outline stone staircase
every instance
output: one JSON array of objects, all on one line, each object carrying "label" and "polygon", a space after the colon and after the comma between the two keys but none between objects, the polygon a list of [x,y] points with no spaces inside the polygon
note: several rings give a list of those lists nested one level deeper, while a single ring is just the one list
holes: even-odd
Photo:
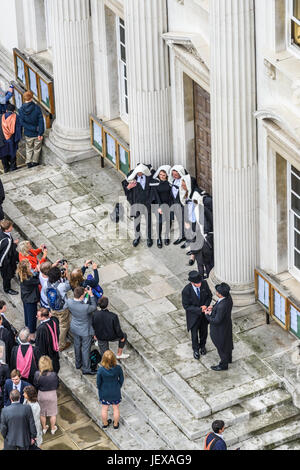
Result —
[{"label": "stone staircase", "polygon": [[[174,372],[162,376],[163,368],[168,372],[168,365],[161,360],[159,373],[155,359],[152,365],[135,347],[128,345],[126,350],[131,356],[122,362],[125,379],[122,393],[123,397],[121,408],[121,426],[117,431],[109,427],[105,432],[118,448],[122,450],[146,449],[157,450],[202,450],[205,437],[215,419],[223,419],[226,423],[225,439],[229,448],[233,450],[239,447],[241,450],[300,449],[300,428],[299,424],[300,410],[293,405],[291,396],[284,388],[281,378],[272,373],[268,376],[242,385],[224,394],[216,402],[216,406],[210,406]],[[61,354],[61,369],[59,375],[61,380],[95,423],[101,427],[101,407],[99,403],[95,376],[84,376],[75,367],[74,352],[72,346]],[[9,318],[19,328],[23,325],[23,308],[19,297],[4,296],[9,308]]]}]

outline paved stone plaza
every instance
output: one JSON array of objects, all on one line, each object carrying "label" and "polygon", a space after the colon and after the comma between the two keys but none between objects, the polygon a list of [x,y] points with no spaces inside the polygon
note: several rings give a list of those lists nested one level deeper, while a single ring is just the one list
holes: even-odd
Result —
[{"label": "paved stone plaza", "polygon": [[[128,225],[129,239],[125,238],[127,221],[120,223],[121,239],[116,237],[116,226],[107,222],[107,217],[122,194],[121,177],[112,167],[101,168],[97,161],[90,164],[77,163],[70,169],[58,167],[39,167],[7,174],[2,177],[6,193],[4,209],[8,217],[14,221],[19,230],[38,246],[42,243],[47,244],[49,258],[54,261],[62,257],[67,259],[72,267],[80,267],[86,259],[91,258],[99,264],[100,282],[111,303],[110,308],[120,315],[121,325],[128,335],[130,358],[122,363],[125,371],[124,397],[121,407],[122,425],[117,434],[110,429],[107,434],[119,448],[128,449],[140,448],[159,449],[203,449],[203,437],[210,429],[211,422],[216,418],[224,419],[228,427],[225,438],[229,446],[247,449],[266,448],[300,448],[299,409],[294,406],[290,395],[285,388],[287,384],[285,374],[286,366],[291,367],[291,355],[299,342],[273,322],[266,326],[264,313],[257,304],[247,308],[233,308],[234,344],[233,362],[228,371],[217,373],[209,368],[218,362],[218,354],[209,339],[207,346],[208,354],[197,361],[193,360],[190,336],[186,330],[185,314],[181,305],[181,290],[187,282],[187,276],[190,269],[185,251],[172,245],[159,250],[155,245],[149,250],[144,241],[136,248],[132,247],[132,223]],[[61,379],[95,422],[100,425],[100,409],[97,399],[95,377],[82,376],[74,367],[73,349],[62,353]],[[21,299],[11,299],[11,315],[18,316],[18,324],[23,323]],[[84,423],[73,424],[77,434]]]}]

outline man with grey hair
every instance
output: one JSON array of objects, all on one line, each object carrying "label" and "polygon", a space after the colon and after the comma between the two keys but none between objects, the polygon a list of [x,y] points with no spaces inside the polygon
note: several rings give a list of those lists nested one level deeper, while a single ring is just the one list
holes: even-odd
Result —
[{"label": "man with grey hair", "polygon": [[20,403],[20,392],[16,389],[11,391],[9,397],[10,397],[11,405],[3,409],[1,415],[0,431],[4,439],[4,450],[29,450],[30,446],[34,444],[37,436],[37,432],[31,407]]},{"label": "man with grey hair", "polygon": [[29,343],[30,332],[28,328],[24,326],[20,331],[17,341],[18,341],[19,345],[14,346],[11,353],[10,368],[19,370],[21,374],[21,378],[27,381],[31,384],[33,384],[34,375],[38,368],[38,362],[41,356],[40,350],[36,347]]}]

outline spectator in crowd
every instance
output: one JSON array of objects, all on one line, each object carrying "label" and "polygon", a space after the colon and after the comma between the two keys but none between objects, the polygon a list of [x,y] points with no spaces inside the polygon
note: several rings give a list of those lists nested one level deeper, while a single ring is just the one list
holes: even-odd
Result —
[{"label": "spectator in crowd", "polygon": [[37,435],[35,444],[39,447],[40,447],[43,441],[43,435],[41,422],[40,417],[40,406],[37,400],[37,392],[34,386],[28,386],[24,388],[24,400],[23,405],[28,405],[31,407],[37,432]]},{"label": "spectator in crowd", "polygon": [[0,359],[3,359],[6,364],[10,364],[11,353],[14,345],[14,342],[10,333],[8,329],[3,326],[3,318],[1,314],[0,317],[0,342],[2,341],[4,344],[5,349],[5,353],[1,358],[1,353],[0,355]]},{"label": "spectator in crowd", "polygon": [[59,380],[57,374],[53,371],[52,360],[47,356],[42,356],[39,361],[39,371],[36,372],[34,380],[34,385],[38,391],[38,401],[41,411],[41,421],[44,435],[50,427],[46,423],[47,417],[50,417],[51,434],[54,435],[58,429],[56,425],[57,407],[57,391],[59,384]]},{"label": "spectator in crowd", "polygon": [[217,350],[220,357],[220,363],[215,366],[211,366],[211,369],[215,371],[222,371],[228,369],[228,364],[232,362],[233,341],[232,326],[231,314],[233,303],[230,293],[230,286],[224,282],[216,286],[216,293],[218,300],[213,307],[208,307],[206,311],[206,317],[210,325],[210,333],[211,339]]},{"label": "spectator in crowd", "polygon": [[[20,262],[27,259],[29,262],[32,270],[35,271],[38,265],[44,263],[47,259],[47,249],[45,245],[43,244],[37,249],[33,249],[30,241],[22,241],[19,245],[19,262]],[[42,259],[39,262],[38,255],[42,253],[43,253]]]},{"label": "spectator in crowd", "polygon": [[213,431],[208,434],[205,439],[205,445],[204,450],[219,450],[223,451],[228,449],[222,435],[224,431],[225,427],[225,422],[221,420],[217,420],[212,423],[212,427]]},{"label": "spectator in crowd", "polygon": [[[92,325],[92,313],[97,309],[97,301],[92,291],[91,286],[85,289],[82,287],[76,287],[74,291],[74,299],[67,299],[67,306],[71,314],[71,320],[70,331],[73,335],[74,343],[75,359],[76,369],[82,369],[83,375],[95,375],[96,371],[91,371],[90,352],[94,331]],[[85,292],[89,293],[90,303],[84,303]]]},{"label": "spectator in crowd", "polygon": [[2,206],[5,199],[5,193],[2,181],[0,179],[0,221],[4,220],[4,216],[5,218],[4,212]]},{"label": "spectator in crowd", "polygon": [[168,180],[168,176],[171,168],[169,165],[164,165],[159,168],[156,172],[153,177],[153,182],[150,183],[154,193],[154,200],[153,202],[159,206],[158,211],[157,236],[157,247],[161,249],[163,245],[162,240],[162,232],[163,222],[165,222],[165,235],[164,242],[166,246],[170,244],[170,233],[171,225],[170,216],[171,194],[172,190]]},{"label": "spectator in crowd", "polygon": [[15,369],[19,370],[21,375],[21,379],[25,380],[31,384],[33,384],[34,377],[35,373],[38,369],[37,365],[40,358],[41,354],[39,350],[36,346],[34,348],[30,343],[30,333],[29,328],[25,327],[21,329],[19,334],[18,341],[19,345],[14,346],[11,354],[10,365],[11,369]]},{"label": "spectator in crowd", "polygon": [[48,274],[50,270],[52,267],[52,263],[48,261],[44,261],[46,262],[40,263],[40,270],[39,279],[41,287],[41,292],[40,303],[43,308],[49,309],[48,301],[46,296],[45,295],[45,288],[43,291],[43,287],[47,284],[48,280]]},{"label": "spectator in crowd", "polygon": [[152,232],[151,227],[152,220],[151,215],[151,205],[153,196],[153,192],[150,185],[154,171],[149,169],[149,165],[139,164],[136,168],[129,173],[126,180],[122,181],[123,190],[131,206],[133,206],[132,211],[132,215],[135,220],[134,222],[135,238],[132,246],[137,247],[140,241],[141,235],[141,216],[143,215],[146,221],[147,239],[147,246],[151,247],[153,244],[151,232]]},{"label": "spectator in crowd", "polygon": [[49,356],[52,361],[53,368],[54,372],[58,373],[60,368],[59,355],[59,321],[55,316],[51,316],[49,310],[45,308],[41,307],[38,311],[37,318],[40,322],[36,334],[36,340],[35,344],[38,348],[42,356]]},{"label": "spectator in crowd", "polygon": [[10,393],[11,391],[16,389],[19,391],[20,395],[20,401],[22,404],[24,400],[23,391],[26,386],[30,385],[29,383],[23,380],[21,380],[21,376],[20,371],[19,371],[15,369],[11,371],[10,375],[10,379],[7,379],[5,383],[4,390],[4,405],[5,407],[10,405],[11,404],[10,397]]},{"label": "spectator in crowd", "polygon": [[206,309],[210,305],[212,298],[212,294],[206,281],[204,281],[200,274],[196,271],[191,271],[188,280],[191,282],[182,290],[182,305],[186,312],[187,330],[191,332],[192,344],[194,359],[199,360],[201,355],[206,355],[206,344],[208,333],[208,322],[205,313]]},{"label": "spectator in crowd", "polygon": [[12,295],[16,295],[19,293],[11,288],[11,281],[15,274],[17,266],[18,256],[16,249],[16,245],[18,244],[19,240],[13,240],[11,233],[13,229],[13,223],[9,220],[5,219],[0,222],[0,265],[1,275],[3,279],[3,288],[4,292]]},{"label": "spectator in crowd", "polygon": [[114,429],[118,429],[120,417],[119,405],[122,399],[121,394],[121,390],[124,380],[123,372],[121,366],[117,365],[116,358],[113,352],[108,349],[103,355],[100,368],[98,369],[97,376],[97,385],[99,396],[99,400],[102,405],[102,418],[103,428],[107,428],[111,423],[111,419],[108,419],[108,409],[111,404],[113,407],[113,411],[114,421],[113,425]]},{"label": "spectator in crowd", "polygon": [[119,341],[118,348],[117,359],[125,359],[129,357],[129,354],[124,354],[123,351],[126,344],[127,336],[121,329],[119,320],[118,315],[114,313],[109,311],[107,307],[109,303],[108,298],[103,296],[98,302],[98,304],[101,310],[96,310],[94,314],[93,313],[92,323],[95,333],[95,339],[97,339],[100,351],[102,355],[109,349],[109,342]]},{"label": "spectator in crowd", "polygon": [[[80,286],[85,288],[89,286],[92,288],[96,288],[98,286],[99,282],[98,265],[91,260],[88,260],[82,268],[73,270],[70,275],[70,284],[73,291],[75,290],[75,288]],[[87,269],[90,264],[92,264],[93,274],[94,274],[93,279],[84,279],[84,276]]]},{"label": "spectator in crowd", "polygon": [[17,152],[19,143],[22,137],[22,128],[19,116],[15,112],[15,107],[12,103],[8,103],[6,112],[1,116],[1,120],[0,125],[1,128],[0,139],[4,145],[0,145],[0,157],[2,160],[4,171],[5,172],[17,170],[16,159]]},{"label": "spectator in crowd", "polygon": [[6,380],[10,378],[10,370],[9,365],[4,362],[4,361],[0,359],[0,414],[1,416],[1,411],[4,406],[4,388]]},{"label": "spectator in crowd", "polygon": [[30,91],[28,91],[23,94],[24,103],[19,110],[19,114],[22,125],[24,129],[25,140],[26,144],[26,163],[28,168],[30,168],[39,165],[39,160],[42,147],[43,135],[45,130],[44,123],[43,115],[40,107],[33,102],[33,93]]},{"label": "spectator in crowd", "polygon": [[13,96],[14,94],[14,87],[11,83],[10,86],[6,92],[0,90],[0,115],[1,115],[6,112],[9,101]]},{"label": "spectator in crowd", "polygon": [[[197,262],[198,271],[204,278],[208,278],[211,270],[214,266],[214,253],[213,234],[214,233],[210,232],[204,235],[204,243],[201,249],[195,254],[195,258]],[[190,251],[186,253],[191,256],[192,252]]]},{"label": "spectator in crowd", "polygon": [[5,301],[4,300],[0,300],[0,314],[2,317],[2,323],[5,328],[9,331],[11,338],[11,339],[15,346],[16,342],[16,339],[18,335],[17,331],[14,327],[7,319],[5,315],[7,311],[7,306]]},{"label": "spectator in crowd", "polygon": [[37,305],[39,301],[40,297],[39,286],[39,273],[37,272],[32,273],[31,267],[28,259],[25,259],[19,263],[17,272],[20,280],[21,295],[21,299],[23,303],[24,310],[25,324],[30,330],[30,340],[34,341],[35,337],[37,317]]},{"label": "spectator in crowd", "polygon": [[1,433],[4,438],[4,450],[29,450],[30,446],[34,444],[37,436],[37,432],[31,407],[28,405],[21,404],[20,397],[20,393],[17,389],[10,392],[10,397],[11,405],[3,409],[1,415]]},{"label": "spectator in crowd", "polygon": [[42,290],[41,295],[46,297],[52,315],[58,318],[59,322],[59,351],[62,351],[68,348],[72,343],[66,339],[70,326],[70,313],[67,306],[67,293],[71,288],[68,278],[69,276],[67,262],[64,266],[66,278],[64,283],[63,280],[61,270],[57,266],[51,268],[48,274],[48,282],[44,286]]}]

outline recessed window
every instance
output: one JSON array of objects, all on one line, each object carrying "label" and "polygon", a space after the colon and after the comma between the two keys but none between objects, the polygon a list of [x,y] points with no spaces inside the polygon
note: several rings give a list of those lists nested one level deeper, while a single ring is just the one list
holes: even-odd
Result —
[{"label": "recessed window", "polygon": [[119,75],[120,104],[120,115],[123,120],[128,121],[128,86],[127,79],[126,56],[126,38],[125,23],[123,19],[117,17],[117,33],[118,53]]}]

